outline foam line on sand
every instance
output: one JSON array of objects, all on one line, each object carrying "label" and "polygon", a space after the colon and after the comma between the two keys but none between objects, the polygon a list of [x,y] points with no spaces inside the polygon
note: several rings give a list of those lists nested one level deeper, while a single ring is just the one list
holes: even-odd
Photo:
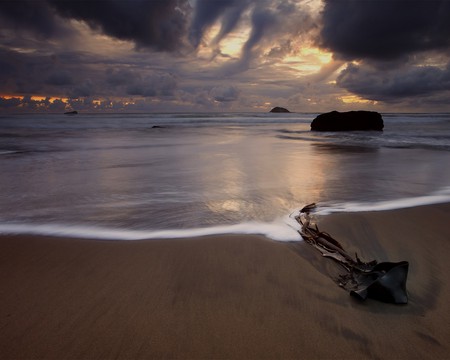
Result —
[{"label": "foam line on sand", "polygon": [[262,236],[242,235],[219,235],[183,240],[119,241],[100,241],[21,235],[0,237],[0,353],[4,359],[94,359],[221,358],[252,359],[268,358],[351,359],[445,359],[450,353],[449,337],[450,265],[450,204],[433,205],[390,211],[333,214],[320,219],[320,229],[329,232],[349,250],[353,247],[362,259],[376,258],[381,261],[409,260],[410,268],[407,286],[410,302],[406,305],[385,304],[370,299],[360,304],[330,279],[328,264],[333,263],[304,242],[276,242]]}]

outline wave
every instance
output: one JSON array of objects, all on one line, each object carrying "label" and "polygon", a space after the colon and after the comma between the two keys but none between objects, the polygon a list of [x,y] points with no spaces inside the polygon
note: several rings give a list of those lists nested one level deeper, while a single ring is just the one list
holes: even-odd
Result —
[{"label": "wave", "polygon": [[[0,222],[0,235],[26,235],[59,236],[74,238],[105,240],[128,240],[175,239],[228,234],[255,235],[262,235],[276,241],[290,242],[303,240],[299,234],[300,227],[293,217],[301,208],[293,210],[290,215],[279,218],[272,222],[264,222],[252,221],[229,225],[220,225],[210,227],[187,229],[153,230],[142,230],[73,224],[34,224],[13,222],[5,223]],[[392,210],[450,202],[450,186],[430,195],[375,202],[362,202],[320,203],[315,214],[323,216],[335,213],[350,212],[383,211]]]},{"label": "wave", "polygon": [[1,150],[0,148],[0,156],[4,155],[8,155],[17,154],[21,152],[22,151],[12,150]]},{"label": "wave", "polygon": [[381,211],[394,210],[406,208],[450,202],[450,187],[446,187],[428,195],[421,196],[374,202],[354,202],[332,203],[323,203],[318,209],[316,213],[319,215],[327,215],[340,212],[354,212],[377,211]]},{"label": "wave", "polygon": [[204,236],[227,234],[251,234],[263,235],[275,241],[300,241],[301,238],[298,232],[299,227],[295,220],[287,216],[270,223],[266,223],[254,221],[231,225],[216,226],[203,228],[189,229],[159,230],[138,230],[77,225],[55,224],[44,224],[0,223],[0,234],[59,236],[88,239],[107,240],[139,240],[162,239],[188,238]]}]

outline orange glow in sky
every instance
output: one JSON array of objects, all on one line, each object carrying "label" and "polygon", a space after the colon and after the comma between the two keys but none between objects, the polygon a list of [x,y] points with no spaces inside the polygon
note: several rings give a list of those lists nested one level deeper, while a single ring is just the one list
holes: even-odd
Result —
[{"label": "orange glow in sky", "polygon": [[322,67],[324,65],[328,64],[332,59],[332,53],[327,52],[323,50],[313,47],[303,47],[294,55],[289,55],[284,58],[280,65],[283,66],[288,66],[293,69],[297,70],[299,72],[298,76],[309,75],[318,72]]},{"label": "orange glow in sky", "polygon": [[368,100],[360,97],[356,95],[345,95],[338,98],[341,100],[346,104],[353,104],[357,103],[364,104],[372,104],[376,105],[377,103],[376,101]]}]

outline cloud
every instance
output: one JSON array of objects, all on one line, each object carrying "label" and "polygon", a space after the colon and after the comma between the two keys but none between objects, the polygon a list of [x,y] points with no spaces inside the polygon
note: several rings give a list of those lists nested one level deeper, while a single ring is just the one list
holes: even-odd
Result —
[{"label": "cloud", "polygon": [[[264,42],[268,47],[272,41],[276,48],[279,42],[287,43],[286,37],[298,37],[300,28],[310,27],[306,10],[302,8],[304,1],[282,0],[197,0],[193,9],[187,0],[96,0],[88,1],[66,0],[17,0],[13,1],[0,2],[0,19],[4,21],[1,27],[3,31],[11,32],[0,41],[6,43],[6,37],[14,37],[14,47],[21,41],[29,47],[39,48],[39,44],[32,44],[31,37],[60,40],[69,35],[73,36],[71,41],[67,40],[59,45],[68,48],[70,43],[77,47],[79,36],[87,36],[86,26],[92,29],[91,38],[96,34],[105,34],[112,38],[133,42],[140,49],[148,49],[165,52],[172,51],[185,54],[189,43],[195,48],[199,46],[205,34],[213,25],[219,25],[220,29],[209,44],[213,48],[245,22],[251,28],[250,35],[243,46],[242,61],[246,63],[260,54],[255,49]],[[19,38],[17,31],[28,31],[27,38]],[[220,54],[218,47],[215,53]],[[41,43],[46,47],[50,45]]]},{"label": "cloud", "polygon": [[130,85],[130,84],[135,78],[135,74],[131,71],[127,69],[118,69],[108,68],[106,71],[106,80],[107,84],[114,87],[126,85]]},{"label": "cloud", "polygon": [[372,66],[366,64],[360,65],[348,64],[346,68],[341,72],[337,78],[337,85],[353,93],[370,100],[392,102],[398,101],[412,97],[428,96],[437,92],[446,91],[450,91],[450,66],[443,68],[435,66],[425,66],[407,65],[400,68],[388,69],[382,71]]},{"label": "cloud", "polygon": [[49,5],[48,1],[18,0],[12,1],[0,1],[0,19],[2,23],[15,32],[20,32],[27,31],[31,32],[39,37],[47,39],[56,36],[61,37],[70,32],[69,27],[55,15],[54,11]]},{"label": "cloud", "polygon": [[336,78],[336,85],[364,99],[387,103],[403,103],[413,107],[412,99],[420,100],[422,105],[427,102],[432,103],[434,97],[436,101],[441,102],[437,95],[450,91],[450,72],[449,68],[450,60],[450,0],[393,0],[387,1],[367,0],[363,1],[345,0],[336,1],[325,0],[322,16],[322,28],[317,42],[321,47],[333,52],[336,60],[349,62]]},{"label": "cloud", "polygon": [[90,97],[95,95],[96,93],[94,84],[90,79],[86,79],[81,83],[78,84],[72,88],[69,92],[68,96],[73,99]]},{"label": "cloud", "polygon": [[[16,0],[0,2],[0,106],[4,109],[59,111],[69,106],[88,110],[117,111],[121,109],[145,111],[230,109],[237,110],[266,109],[270,104],[287,106],[298,111],[318,111],[340,106],[351,106],[342,100],[348,92],[379,103],[372,106],[396,103],[434,108],[435,104],[441,103],[448,108],[450,47],[450,1],[430,0],[323,0],[323,11],[317,6],[321,0],[94,0]],[[332,61],[330,53],[314,49],[315,44],[335,54]]]},{"label": "cloud", "polygon": [[271,63],[282,60],[286,55],[293,54],[297,51],[300,45],[306,43],[306,39],[312,31],[316,29],[315,21],[304,1],[278,0],[262,0],[258,1],[254,0],[246,8],[247,11],[243,13],[246,17],[250,30],[248,37],[243,45],[239,59],[229,61],[223,68],[223,74],[230,75],[248,70],[249,68]]},{"label": "cloud", "polygon": [[190,8],[188,0],[136,0],[132,1],[114,0],[93,0],[87,1],[65,0],[44,0],[40,1],[26,0],[16,0],[12,1],[0,1],[0,18],[12,31],[21,31],[25,30],[34,35],[45,38],[61,38],[69,33],[77,32],[66,19],[86,22],[92,29],[118,39],[132,41],[139,47],[151,48],[161,51],[171,51],[178,50],[181,45],[187,26],[187,18]]},{"label": "cloud", "polygon": [[218,0],[214,1],[208,0],[197,0],[194,13],[189,32],[189,39],[191,44],[196,48],[199,46],[206,31],[213,25],[220,20],[221,25],[220,29],[213,42],[213,44],[217,44],[232,31],[235,30],[247,9],[254,1],[250,0]]},{"label": "cloud", "polygon": [[[44,53],[37,51],[23,53],[18,51],[4,49],[0,48],[0,69],[4,69],[4,71],[0,70],[1,81],[0,82],[0,93],[28,95],[29,94],[41,94],[55,96],[67,96],[69,91],[73,92],[73,96],[87,92],[86,85],[82,83],[91,75],[95,76],[86,64],[88,57],[81,57],[77,54],[73,53],[62,53],[57,56]],[[81,90],[82,86],[86,89]]]},{"label": "cloud", "polygon": [[363,1],[347,0],[325,0],[325,4],[322,14],[322,21],[323,25],[319,42],[322,47],[334,52],[336,56],[347,60],[360,59],[391,60],[411,55],[417,52],[450,48],[450,1],[444,0],[392,0],[388,1],[368,0]]},{"label": "cloud", "polygon": [[175,78],[172,74],[166,73],[155,72],[143,77],[136,75],[131,79],[127,87],[126,92],[129,95],[148,97],[162,96],[165,97],[169,96],[173,96],[177,87],[177,82]]},{"label": "cloud", "polygon": [[243,50],[243,58],[245,59],[249,57],[251,52],[258,44],[263,38],[265,34],[270,34],[278,22],[277,19],[276,13],[269,9],[265,9],[255,8],[253,12],[251,17],[251,21],[252,29],[249,37],[244,45]]},{"label": "cloud", "polygon": [[91,28],[100,30],[104,33],[118,39],[134,41],[139,47],[149,47],[157,50],[170,51],[176,50],[180,46],[182,37],[186,28],[186,14],[189,4],[187,0],[135,0],[131,2],[120,0],[95,0],[91,1],[49,0],[50,4],[61,16],[86,22]]},{"label": "cloud", "polygon": [[50,85],[59,86],[65,86],[70,85],[73,83],[73,79],[71,75],[70,75],[68,71],[62,70],[64,71],[57,71],[50,74],[46,80],[46,84]]},{"label": "cloud", "polygon": [[210,92],[211,97],[216,101],[219,102],[230,102],[235,101],[238,99],[240,91],[235,87],[233,86],[218,86],[213,88]]},{"label": "cloud", "polygon": [[221,23],[221,27],[218,33],[212,42],[213,46],[217,44],[229,34],[236,29],[239,23],[250,3],[248,0],[243,0],[237,3],[239,5],[228,9],[224,12],[223,17]]},{"label": "cloud", "polygon": [[6,98],[0,97],[0,108],[4,109],[11,108],[17,108],[21,103],[21,99],[19,98]]},{"label": "cloud", "polygon": [[48,108],[50,111],[61,112],[62,112],[68,109],[67,103],[60,99],[55,99],[54,101],[49,103]]}]

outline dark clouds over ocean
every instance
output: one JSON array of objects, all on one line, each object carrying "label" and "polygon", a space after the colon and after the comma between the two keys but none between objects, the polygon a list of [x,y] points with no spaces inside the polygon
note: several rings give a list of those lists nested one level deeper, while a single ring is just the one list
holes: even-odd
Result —
[{"label": "dark clouds over ocean", "polygon": [[[403,110],[412,104],[444,110],[450,91],[450,2],[443,0],[396,0],[388,1],[366,0],[312,1],[268,0],[136,0],[132,1],[114,0],[89,1],[61,0],[0,1],[0,95],[21,96],[31,104],[27,96],[36,95],[64,97],[88,106],[96,97],[106,98],[121,97],[157,100],[167,106],[182,104],[193,109],[202,107],[229,106],[252,109],[270,99],[288,99],[288,104],[307,105],[306,99],[320,93],[324,97],[335,98],[346,92],[374,102],[401,105]],[[334,83],[327,72],[325,77],[294,76],[292,68],[285,70],[290,64],[281,62],[286,56],[298,54],[302,46],[314,46],[333,54]],[[239,54],[229,55],[219,45],[237,33],[243,37]],[[265,97],[257,91],[251,94],[246,83],[259,83],[271,95]],[[14,107],[18,100],[2,98],[0,107]],[[209,59],[198,55],[203,47],[208,47],[212,54]],[[334,105],[324,100],[321,107]],[[218,58],[221,62],[212,64]]]}]

